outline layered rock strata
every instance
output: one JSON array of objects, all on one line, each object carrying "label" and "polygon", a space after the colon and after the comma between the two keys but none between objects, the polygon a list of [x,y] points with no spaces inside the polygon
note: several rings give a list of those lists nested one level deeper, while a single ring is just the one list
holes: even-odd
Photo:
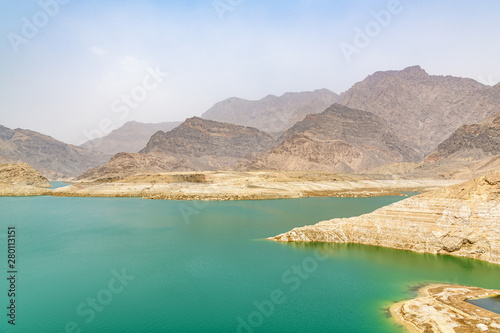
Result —
[{"label": "layered rock strata", "polygon": [[321,222],[315,225],[298,228],[269,239],[281,242],[318,242],[355,243],[437,254],[446,254],[483,260],[500,265],[500,172],[494,172],[482,177],[460,184],[415,196],[382,208],[371,213],[356,217],[335,219]]}]

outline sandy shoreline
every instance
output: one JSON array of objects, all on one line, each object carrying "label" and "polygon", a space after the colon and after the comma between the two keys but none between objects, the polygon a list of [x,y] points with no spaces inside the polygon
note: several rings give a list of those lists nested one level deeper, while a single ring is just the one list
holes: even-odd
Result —
[{"label": "sandy shoreline", "polygon": [[488,289],[448,284],[429,284],[419,289],[417,297],[411,300],[403,301],[397,303],[391,306],[390,311],[396,322],[402,325],[410,332],[422,333],[433,332],[500,332],[500,315],[475,306],[470,303],[466,302],[466,300],[500,295],[500,290]]},{"label": "sandy shoreline", "polygon": [[191,172],[169,173],[94,180],[86,180],[75,182],[68,186],[50,190],[34,187],[27,187],[16,185],[6,185],[0,188],[0,196],[16,196],[43,195],[77,197],[139,197],[147,199],[186,200],[257,200],[280,199],[314,197],[365,197],[399,195],[405,195],[401,192],[424,192],[462,182],[458,180],[430,179],[387,179],[355,174],[342,174],[322,172],[274,171],[250,172],[216,171],[212,172]]},{"label": "sandy shoreline", "polygon": [[136,176],[113,180],[78,182],[66,187],[53,190],[50,194],[56,196],[107,197],[140,197],[148,199],[185,200],[255,200],[297,198],[330,196],[335,197],[362,197],[400,195],[404,192],[422,192],[462,182],[457,180],[415,179],[417,180],[395,179],[371,179],[358,175],[348,175],[314,172],[228,172],[174,173],[155,175]]}]

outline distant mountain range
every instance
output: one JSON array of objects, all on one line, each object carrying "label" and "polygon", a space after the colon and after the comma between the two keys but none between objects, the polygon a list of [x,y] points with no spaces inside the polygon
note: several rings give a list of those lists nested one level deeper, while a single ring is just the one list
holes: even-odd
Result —
[{"label": "distant mountain range", "polygon": [[269,95],[257,101],[251,101],[234,97],[223,101],[216,104],[202,115],[201,118],[251,127],[270,133],[281,132],[291,127],[298,121],[302,120],[306,115],[322,112],[331,105],[339,101],[340,96],[326,89],[322,89],[309,92],[287,93],[279,97],[273,95]]},{"label": "distant mountain range", "polygon": [[181,122],[167,122],[155,124],[153,123],[142,123],[134,121],[129,121],[119,128],[113,131],[109,134],[103,137],[88,141],[79,146],[81,147],[90,150],[111,154],[116,154],[122,152],[135,153],[143,149],[153,134],[159,131],[168,132],[181,124]]},{"label": "distant mountain range", "polygon": [[122,174],[175,171],[231,169],[248,170],[278,169],[289,170],[365,171],[412,177],[426,177],[434,173],[446,177],[479,173],[500,164],[498,132],[498,113],[500,109],[500,84],[490,87],[470,79],[447,76],[430,76],[419,65],[399,71],[377,72],[358,83],[340,96],[326,89],[300,93],[287,93],[279,97],[270,95],[258,101],[231,98],[216,104],[200,117],[189,118],[183,123],[144,124],[131,121],[105,137],[87,142],[80,147],[69,145],[33,131],[0,127],[0,162],[27,162],[50,178],[72,177],[83,173],[84,178],[118,177]]},{"label": "distant mountain range", "polygon": [[246,164],[241,164],[241,168],[248,170],[307,170],[340,171],[349,172],[362,170],[388,163],[407,161],[417,161],[418,153],[401,142],[398,138],[388,127],[383,119],[371,113],[352,109],[335,103],[325,111],[319,114],[309,115],[302,121],[297,123],[279,138],[280,143],[268,152],[261,154]]},{"label": "distant mountain range", "polygon": [[0,157],[4,160],[12,163],[21,162],[27,163],[31,166],[39,171],[45,176],[51,179],[57,179],[74,177],[89,169],[104,163],[111,157],[111,155],[102,153],[89,151],[82,148],[64,143],[53,138],[33,131],[22,129],[17,129],[13,130],[0,125]]},{"label": "distant mountain range", "polygon": [[88,171],[77,178],[86,180],[101,179],[142,174],[181,171],[194,171],[228,169],[248,154],[268,150],[276,143],[275,139],[268,134],[253,128],[218,122],[194,117],[188,119],[179,126],[168,132],[159,131],[152,136],[145,148],[137,154],[120,153],[116,155],[106,164]]}]

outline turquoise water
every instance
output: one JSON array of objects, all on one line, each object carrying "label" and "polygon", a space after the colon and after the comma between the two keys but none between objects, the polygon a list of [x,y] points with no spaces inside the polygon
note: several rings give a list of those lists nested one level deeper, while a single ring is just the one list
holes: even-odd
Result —
[{"label": "turquoise water", "polygon": [[51,182],[52,188],[50,189],[54,189],[64,187],[71,185],[70,183],[60,182]]},{"label": "turquoise water", "polygon": [[427,255],[359,245],[281,244],[261,239],[307,224],[330,218],[362,214],[403,198],[400,197],[362,198],[316,198],[262,201],[205,202],[157,201],[129,198],[80,198],[33,197],[29,198],[0,198],[1,277],[5,275],[7,225],[15,225],[17,238],[16,327],[7,324],[8,279],[0,279],[0,308],[5,309],[0,324],[0,332],[44,333],[79,332],[368,332],[402,332],[387,315],[386,309],[392,302],[412,297],[411,288],[423,282],[453,282],[498,289],[500,267],[482,262],[447,256]]}]

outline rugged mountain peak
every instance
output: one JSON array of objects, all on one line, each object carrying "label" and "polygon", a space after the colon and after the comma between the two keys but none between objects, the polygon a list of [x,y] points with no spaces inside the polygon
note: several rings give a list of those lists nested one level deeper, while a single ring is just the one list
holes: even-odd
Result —
[{"label": "rugged mountain peak", "polygon": [[[238,136],[244,134],[251,134],[267,138],[272,140],[272,137],[270,135],[255,128],[244,126],[210,120],[199,118],[201,117],[192,117],[185,120],[185,122],[181,124],[179,130],[175,130],[176,133],[180,133],[183,129],[188,127],[194,130],[196,130],[208,135],[222,135],[230,137]],[[163,131],[163,135],[166,135]]]},{"label": "rugged mountain peak", "polygon": [[418,65],[414,65],[416,66],[411,66],[404,69],[400,72],[401,76],[412,77],[428,77],[429,75],[427,72]]},{"label": "rugged mountain peak", "polygon": [[459,127],[468,123],[476,123],[498,112],[499,93],[495,88],[489,87],[471,79],[448,76],[442,76],[428,75],[420,66],[412,66],[399,71],[378,72],[357,83],[342,96],[341,103],[351,108],[369,111],[383,118],[397,136],[419,151],[422,157],[451,135]]},{"label": "rugged mountain peak", "polygon": [[363,81],[359,82],[354,85],[360,84],[366,81],[372,81],[376,82],[377,81],[382,80],[393,77],[393,78],[416,79],[424,79],[430,76],[425,70],[420,67],[421,66],[415,65],[417,66],[411,66],[406,68],[402,70],[398,70],[378,71],[369,76]]},{"label": "rugged mountain peak", "polygon": [[452,161],[477,161],[489,156],[500,155],[500,112],[492,116],[477,124],[465,125],[456,130],[448,139],[444,141],[431,153],[425,158],[424,162],[429,163],[443,160]]},{"label": "rugged mountain peak", "polygon": [[9,140],[15,135],[15,131],[8,128],[4,126],[0,125],[0,139],[3,140]]},{"label": "rugged mountain peak", "polygon": [[237,161],[248,154],[254,153],[269,149],[277,142],[268,134],[254,128],[208,120],[197,117],[193,117],[188,119],[181,125],[169,132],[164,132],[160,131],[154,134],[146,146],[140,153],[147,154],[163,154],[178,158],[185,158],[189,159],[194,167],[200,170],[212,170],[230,167]]},{"label": "rugged mountain peak", "polygon": [[73,177],[86,170],[103,163],[109,159],[109,155],[89,151],[85,149],[61,142],[49,136],[34,131],[22,129],[12,130],[0,125],[0,155],[2,160],[6,160],[14,162],[25,162],[32,166],[51,179],[57,179]]},{"label": "rugged mountain peak", "polygon": [[253,127],[263,131],[272,133],[281,132],[293,126],[296,122],[301,120],[308,114],[318,113],[323,111],[332,104],[339,101],[338,95],[326,89],[321,89],[310,92],[294,92],[286,93],[280,96],[269,95],[259,100],[253,101],[236,98],[231,98],[216,104],[202,115],[202,119],[208,119],[221,122]]},{"label": "rugged mountain peak", "polygon": [[268,152],[260,154],[238,165],[238,169],[247,170],[305,170],[342,171],[346,172],[363,170],[384,164],[398,162],[415,160],[418,156],[416,152],[402,143],[387,127],[384,120],[374,114],[359,110],[352,109],[339,104],[334,104],[320,114],[308,115],[304,120],[297,123],[279,138],[280,144]]},{"label": "rugged mountain peak", "polygon": [[178,122],[148,123],[144,123],[133,121],[129,121],[119,128],[114,130],[106,136],[85,142],[81,147],[95,151],[111,154],[115,154],[121,152],[127,152],[132,153],[137,152],[143,148],[147,143],[152,135],[159,130],[164,131],[168,131],[176,127],[182,123]]}]

